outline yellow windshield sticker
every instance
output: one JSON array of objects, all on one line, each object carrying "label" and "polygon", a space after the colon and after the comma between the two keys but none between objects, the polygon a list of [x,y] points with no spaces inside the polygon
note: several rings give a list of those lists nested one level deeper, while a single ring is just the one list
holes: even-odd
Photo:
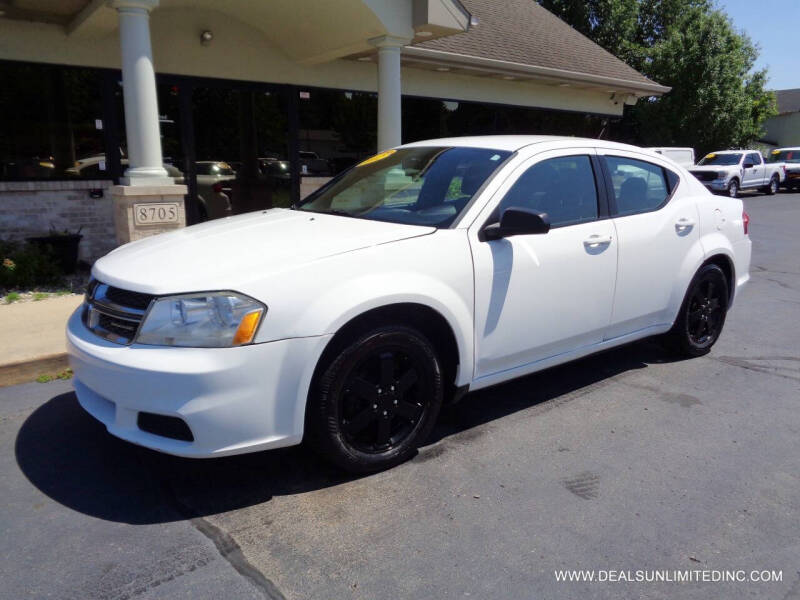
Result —
[{"label": "yellow windshield sticker", "polygon": [[781,153],[780,152],[780,150],[776,149],[774,151],[773,149],[771,153],[773,154],[773,155]]},{"label": "yellow windshield sticker", "polygon": [[363,161],[357,165],[359,167],[374,163],[384,159],[396,152],[397,151],[393,149],[391,149],[377,154]]},{"label": "yellow windshield sticker", "polygon": [[708,153],[705,158],[707,159],[711,159],[715,158],[716,154],[712,153]]}]

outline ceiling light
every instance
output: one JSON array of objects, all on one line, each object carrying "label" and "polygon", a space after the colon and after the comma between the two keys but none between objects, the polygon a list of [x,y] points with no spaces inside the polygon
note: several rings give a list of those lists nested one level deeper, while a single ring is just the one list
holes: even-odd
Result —
[{"label": "ceiling light", "polygon": [[569,83],[561,83],[560,82],[559,87],[570,87],[571,84]]},{"label": "ceiling light", "polygon": [[469,23],[471,27],[476,27],[478,26],[480,22],[478,18],[474,15],[470,17],[470,23]]},{"label": "ceiling light", "polygon": [[370,56],[360,56],[362,57],[358,57],[357,60],[363,62],[367,62],[372,61],[372,57]]},{"label": "ceiling light", "polygon": [[209,30],[204,30],[200,36],[200,41],[202,45],[206,46],[210,44],[213,39],[213,33]]},{"label": "ceiling light", "polygon": [[449,67],[439,66],[441,67],[436,67],[436,71],[443,72],[447,72],[451,70],[450,67]]},{"label": "ceiling light", "polygon": [[514,76],[508,75],[504,75],[502,78],[502,79],[507,80],[514,80],[517,78]]},{"label": "ceiling light", "polygon": [[420,31],[415,34],[419,37],[430,37],[434,34],[432,32],[428,31]]}]

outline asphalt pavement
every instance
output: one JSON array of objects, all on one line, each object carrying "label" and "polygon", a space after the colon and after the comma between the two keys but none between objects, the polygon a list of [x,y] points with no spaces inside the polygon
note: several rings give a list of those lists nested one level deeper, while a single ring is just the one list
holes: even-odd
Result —
[{"label": "asphalt pavement", "polygon": [[[428,445],[410,462],[380,474],[359,478],[345,476],[299,448],[221,459],[193,461],[165,456],[116,440],[79,408],[68,381],[0,388],[0,557],[0,598],[116,599],[133,598],[507,598],[800,599],[800,194],[746,197],[754,249],[751,283],[736,300],[721,339],[708,357],[675,361],[652,341],[638,343],[470,395],[444,416]],[[612,571],[780,571],[781,581],[708,583],[558,582],[557,569]]]}]

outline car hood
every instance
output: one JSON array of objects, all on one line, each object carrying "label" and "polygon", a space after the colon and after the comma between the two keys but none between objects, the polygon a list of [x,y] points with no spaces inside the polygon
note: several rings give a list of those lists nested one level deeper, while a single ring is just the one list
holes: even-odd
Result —
[{"label": "car hood", "polygon": [[105,283],[126,289],[154,294],[180,293],[193,291],[234,290],[245,287],[248,282],[285,271],[307,263],[343,253],[435,232],[436,228],[391,223],[285,209],[273,209],[204,223],[126,244],[98,260],[93,267],[93,275]]}]

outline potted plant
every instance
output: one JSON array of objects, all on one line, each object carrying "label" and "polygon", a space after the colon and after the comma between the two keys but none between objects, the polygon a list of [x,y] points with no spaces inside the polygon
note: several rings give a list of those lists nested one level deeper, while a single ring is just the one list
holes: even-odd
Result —
[{"label": "potted plant", "polygon": [[48,236],[27,237],[27,241],[45,251],[49,251],[57,263],[66,275],[74,273],[77,267],[79,248],[79,243],[83,236],[81,234],[82,226],[75,232],[71,232],[66,229],[59,231],[51,226]]}]

